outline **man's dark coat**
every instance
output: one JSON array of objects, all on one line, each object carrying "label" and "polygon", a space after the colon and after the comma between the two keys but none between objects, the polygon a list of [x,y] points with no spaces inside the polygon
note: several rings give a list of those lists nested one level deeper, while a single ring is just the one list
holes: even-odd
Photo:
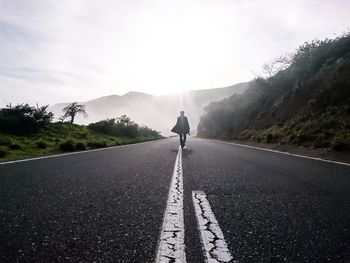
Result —
[{"label": "man's dark coat", "polygon": [[177,118],[177,122],[175,126],[173,127],[171,131],[178,134],[189,134],[190,130],[190,129],[187,117],[184,116],[182,122],[181,120],[181,116]]}]

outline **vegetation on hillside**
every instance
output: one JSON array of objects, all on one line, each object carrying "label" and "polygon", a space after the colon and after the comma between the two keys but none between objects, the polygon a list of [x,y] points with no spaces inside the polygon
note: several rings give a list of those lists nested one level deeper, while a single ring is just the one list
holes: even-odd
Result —
[{"label": "vegetation on hillside", "polygon": [[242,94],[233,96],[218,102],[214,102],[207,106],[198,126],[198,135],[202,137],[242,140],[248,140],[267,143],[279,143],[294,144],[317,147],[331,147],[335,149],[344,149],[350,145],[350,33],[334,39],[318,40],[303,44],[289,57],[282,57],[265,66],[266,77],[259,77],[250,83],[250,87]]},{"label": "vegetation on hillside", "polygon": [[25,134],[35,132],[41,128],[45,126],[52,121],[53,117],[53,113],[47,111],[48,105],[40,107],[39,106],[33,107],[27,104],[20,104],[13,107],[10,103],[7,107],[0,110],[0,131],[11,134]]},{"label": "vegetation on hillside", "polygon": [[67,152],[121,145],[153,140],[161,138],[160,133],[147,127],[141,127],[132,121],[125,115],[116,119],[124,121],[122,125],[118,125],[118,133],[114,133],[105,128],[105,123],[109,124],[110,120],[103,121],[86,126],[63,122],[52,123],[53,115],[51,112],[47,112],[47,106],[41,107],[32,107],[27,104],[23,104],[13,107],[10,105],[0,110],[0,160],[10,160]]},{"label": "vegetation on hillside", "polygon": [[87,127],[94,131],[100,133],[112,136],[127,137],[131,138],[142,137],[155,137],[159,136],[159,132],[151,129],[146,126],[140,126],[136,123],[131,120],[128,116],[122,115],[121,117],[103,120],[98,122],[89,124]]}]

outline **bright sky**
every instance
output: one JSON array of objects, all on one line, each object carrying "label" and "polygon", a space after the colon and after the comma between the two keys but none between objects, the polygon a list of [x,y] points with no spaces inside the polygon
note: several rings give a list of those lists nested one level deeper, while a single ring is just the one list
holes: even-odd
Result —
[{"label": "bright sky", "polygon": [[183,0],[138,1],[134,0],[117,1],[111,0],[0,0],[0,106],[10,103],[28,102],[51,103],[74,101],[83,101],[111,94],[123,94],[132,90],[157,95],[186,90],[222,87],[253,79],[255,73],[261,72],[262,65],[275,57],[292,51],[305,41],[317,38],[333,37],[350,29],[350,0],[213,0],[209,1]]}]

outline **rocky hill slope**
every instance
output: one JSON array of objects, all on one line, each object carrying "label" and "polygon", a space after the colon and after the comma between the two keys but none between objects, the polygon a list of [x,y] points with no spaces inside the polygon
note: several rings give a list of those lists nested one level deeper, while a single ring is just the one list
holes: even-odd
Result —
[{"label": "rocky hill slope", "polygon": [[336,149],[344,149],[349,147],[350,143],[350,33],[334,39],[326,39],[322,41],[314,41],[301,45],[290,58],[284,58],[265,68],[272,69],[276,66],[281,68],[270,76],[263,78],[257,78],[243,94],[232,96],[219,102],[211,103],[205,110],[198,127],[198,134],[203,137],[254,141],[258,142],[294,144],[315,147],[330,147]]}]

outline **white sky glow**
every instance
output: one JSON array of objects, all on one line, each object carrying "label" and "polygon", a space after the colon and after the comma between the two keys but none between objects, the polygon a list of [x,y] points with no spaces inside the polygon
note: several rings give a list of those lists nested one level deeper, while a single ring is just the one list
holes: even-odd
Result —
[{"label": "white sky glow", "polygon": [[124,1],[104,0],[34,0],[30,1],[0,0],[0,106],[10,103],[30,102],[51,103],[70,101],[83,101],[111,94],[123,94],[131,90],[158,95],[187,90],[223,87],[254,78],[254,73],[260,73],[262,65],[275,57],[294,50],[302,43],[316,38],[333,37],[348,30],[350,25],[350,0],[296,0],[292,1],[274,0],[165,1],[144,1],[128,0]]}]

